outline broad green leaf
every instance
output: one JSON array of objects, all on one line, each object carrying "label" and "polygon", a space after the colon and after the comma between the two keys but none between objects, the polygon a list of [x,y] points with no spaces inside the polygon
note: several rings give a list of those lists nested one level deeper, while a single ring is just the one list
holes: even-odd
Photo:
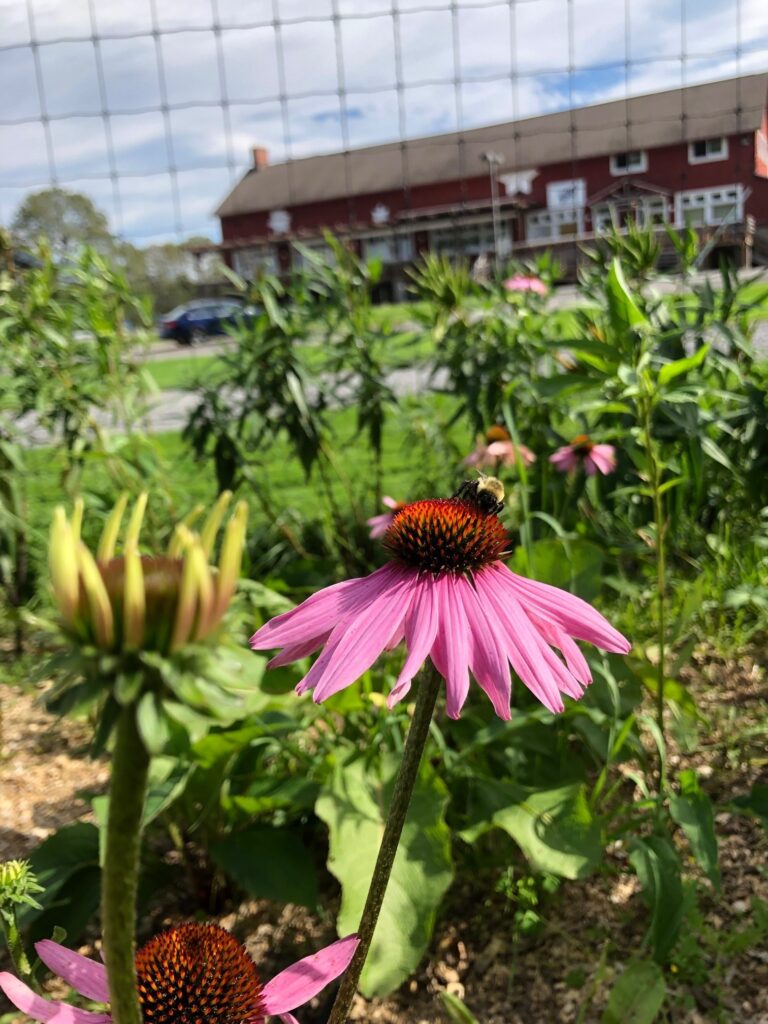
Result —
[{"label": "broad green leaf", "polygon": [[635,837],[631,840],[629,857],[643,887],[643,896],[651,912],[651,921],[648,934],[654,953],[655,960],[661,963],[665,961],[675,944],[684,914],[684,899],[679,858],[668,836],[654,835],[643,839]]},{"label": "broad green leaf", "polygon": [[292,831],[287,829],[260,827],[234,833],[212,846],[210,852],[213,861],[252,896],[311,907],[317,905],[317,880],[311,855]]},{"label": "broad green leaf", "polygon": [[[383,996],[394,990],[415,970],[429,943],[438,907],[453,877],[449,829],[444,819],[448,795],[445,786],[428,765],[423,764],[417,781],[373,941],[360,986],[366,997]],[[337,922],[340,935],[357,931],[382,835],[386,810],[390,802],[397,760],[387,759],[377,774],[361,760],[337,770],[316,805],[316,812],[329,828],[329,869],[342,885],[342,900]]]},{"label": "broad green leaf", "polygon": [[601,1024],[652,1024],[663,1004],[666,994],[666,986],[662,969],[653,961],[644,960],[630,963],[611,991],[606,1009],[601,1018]]},{"label": "broad green leaf", "polygon": [[683,358],[664,364],[659,371],[658,378],[659,385],[663,387],[668,383],[677,377],[699,366],[704,360],[710,349],[710,344],[703,344],[692,356]]},{"label": "broad green leaf", "polygon": [[580,782],[549,790],[531,791],[523,801],[495,811],[492,822],[508,833],[520,847],[534,868],[566,878],[574,879],[586,876],[596,867],[602,856],[601,830],[589,809],[584,787]]},{"label": "broad green leaf", "polygon": [[674,821],[683,829],[698,863],[718,890],[720,887],[720,873],[718,863],[718,849],[712,805],[710,799],[701,789],[695,772],[689,769],[680,773],[680,794],[671,794],[669,798],[670,813]]}]

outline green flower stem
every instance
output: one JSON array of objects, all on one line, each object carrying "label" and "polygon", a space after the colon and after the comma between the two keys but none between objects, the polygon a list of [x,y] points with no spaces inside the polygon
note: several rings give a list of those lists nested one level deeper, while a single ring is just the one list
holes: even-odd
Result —
[{"label": "green flower stem", "polygon": [[118,724],[112,760],[110,795],[105,858],[102,888],[102,917],[104,952],[109,984],[112,1021],[116,1024],[142,1024],[142,1016],[138,997],[135,967],[135,920],[142,820],[148,777],[149,757],[138,732],[135,705],[123,708]]},{"label": "green flower stem", "polygon": [[34,977],[31,966],[23,945],[16,918],[15,910],[11,908],[6,912],[0,913],[0,926],[16,975],[23,981],[32,987],[35,991],[39,991],[39,987]]},{"label": "green flower stem", "polygon": [[373,937],[391,873],[426,743],[442,678],[431,664],[427,663],[419,676],[415,710],[407,735],[389,809],[379,852],[358,931],[360,941],[354,957],[343,979],[327,1024],[346,1024],[351,1006]]},{"label": "green flower stem", "polygon": [[[662,475],[652,431],[652,403],[646,400],[643,404],[643,430],[650,471],[649,483],[652,494],[655,536],[655,551],[658,612],[657,619],[657,643],[658,649],[656,707],[656,720],[660,735],[664,739],[664,723],[666,660],[666,552],[665,521],[661,489]],[[663,757],[660,753],[660,787],[663,787],[664,775]]]}]

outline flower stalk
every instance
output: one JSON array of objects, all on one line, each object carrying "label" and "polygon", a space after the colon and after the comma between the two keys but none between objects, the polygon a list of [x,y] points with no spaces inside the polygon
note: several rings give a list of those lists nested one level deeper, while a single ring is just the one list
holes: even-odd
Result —
[{"label": "flower stalk", "polygon": [[401,762],[396,779],[380,848],[358,931],[359,944],[348,970],[343,979],[327,1024],[346,1024],[352,1003],[371,944],[389,881],[425,747],[442,678],[430,662],[425,665],[420,675],[415,708],[406,739]]},{"label": "flower stalk", "polygon": [[150,759],[138,731],[134,704],[123,708],[118,724],[112,760],[110,794],[105,857],[102,880],[102,906],[104,957],[108,973],[111,1009],[113,1024],[142,1024],[135,966],[135,912],[139,870],[142,822]]}]

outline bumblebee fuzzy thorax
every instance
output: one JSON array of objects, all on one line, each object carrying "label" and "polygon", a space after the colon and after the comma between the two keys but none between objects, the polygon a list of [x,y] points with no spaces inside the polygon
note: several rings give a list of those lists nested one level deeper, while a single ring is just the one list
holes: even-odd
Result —
[{"label": "bumblebee fuzzy thorax", "polygon": [[481,473],[478,480],[470,481],[464,481],[456,492],[454,497],[473,505],[480,511],[487,515],[498,515],[503,509],[505,494],[504,486],[499,479]]}]

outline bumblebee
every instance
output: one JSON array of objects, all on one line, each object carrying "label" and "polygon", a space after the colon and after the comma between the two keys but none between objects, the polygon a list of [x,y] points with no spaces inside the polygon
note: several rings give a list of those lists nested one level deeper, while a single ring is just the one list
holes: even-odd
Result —
[{"label": "bumblebee", "polygon": [[485,514],[490,515],[497,515],[503,510],[505,492],[503,484],[497,478],[480,473],[480,479],[474,480],[465,480],[455,493],[453,497],[468,503],[472,504]]}]

